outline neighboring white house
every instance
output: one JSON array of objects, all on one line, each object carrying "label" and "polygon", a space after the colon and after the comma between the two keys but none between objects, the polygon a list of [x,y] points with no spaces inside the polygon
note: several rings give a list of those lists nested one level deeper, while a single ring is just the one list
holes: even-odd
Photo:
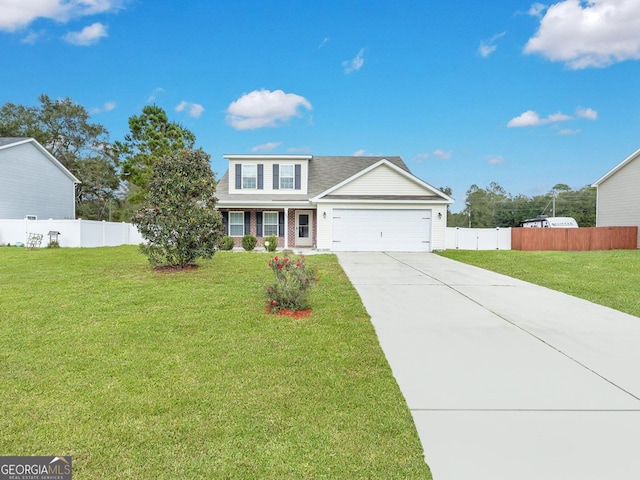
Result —
[{"label": "neighboring white house", "polygon": [[240,245],[241,237],[246,234],[256,235],[260,246],[266,236],[277,235],[280,248],[299,248],[310,247],[330,251],[428,251],[444,249],[447,207],[454,200],[442,192],[413,175],[400,157],[321,156],[303,155],[225,155],[230,167],[217,186],[218,207],[222,213],[227,235],[236,237],[236,245]]},{"label": "neighboring white house", "polygon": [[61,163],[33,138],[14,138],[0,137],[0,219],[23,219],[29,217],[40,219],[75,219],[75,185],[81,182],[64,167]]},{"label": "neighboring white house", "polygon": [[[640,148],[591,185],[597,188],[597,199],[596,222],[597,227],[610,226],[640,226]],[[638,244],[640,248],[640,227]]]}]

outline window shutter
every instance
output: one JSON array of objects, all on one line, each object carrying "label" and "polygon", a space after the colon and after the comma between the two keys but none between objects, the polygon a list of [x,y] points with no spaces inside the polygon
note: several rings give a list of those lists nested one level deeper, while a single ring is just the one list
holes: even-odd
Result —
[{"label": "window shutter", "polygon": [[224,234],[226,235],[230,234],[228,232],[228,212],[221,212],[222,217],[222,221],[224,230]]},{"label": "window shutter", "polygon": [[256,212],[256,236],[258,237],[262,237],[263,233],[262,227],[263,223],[263,216],[262,212]]},{"label": "window shutter", "polygon": [[278,213],[278,236],[280,237],[284,237],[284,213],[283,211]]},{"label": "window shutter", "polygon": [[258,164],[257,167],[257,189],[263,189],[263,177],[264,165],[262,164]]},{"label": "window shutter", "polygon": [[250,234],[251,218],[251,213],[250,211],[246,211],[245,213],[244,211],[244,235]]},{"label": "window shutter", "polygon": [[279,189],[279,164],[274,164],[273,167],[273,189],[275,190]]},{"label": "window shutter", "polygon": [[240,164],[236,164],[235,167],[235,188],[237,189],[241,189],[242,187],[242,165]]},{"label": "window shutter", "polygon": [[295,189],[300,191],[301,187],[301,164],[295,164]]}]

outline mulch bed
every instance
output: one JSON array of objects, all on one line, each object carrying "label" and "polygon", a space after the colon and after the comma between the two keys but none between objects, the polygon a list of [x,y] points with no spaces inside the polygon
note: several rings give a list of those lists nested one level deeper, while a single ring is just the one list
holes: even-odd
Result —
[{"label": "mulch bed", "polygon": [[282,309],[273,313],[271,307],[268,306],[265,311],[270,314],[275,314],[280,316],[284,316],[295,319],[300,319],[308,317],[312,314],[312,309],[308,309],[295,311],[288,309]]},{"label": "mulch bed", "polygon": [[198,265],[173,266],[166,265],[162,265],[154,267],[154,271],[162,273],[173,273],[177,272],[186,271],[196,270],[198,267]]}]

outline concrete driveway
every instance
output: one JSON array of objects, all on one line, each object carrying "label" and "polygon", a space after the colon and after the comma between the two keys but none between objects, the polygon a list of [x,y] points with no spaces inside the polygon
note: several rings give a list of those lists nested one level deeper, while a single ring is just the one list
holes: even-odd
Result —
[{"label": "concrete driveway", "polygon": [[570,296],[432,254],[392,253],[339,253],[339,261],[363,300],[395,377],[411,411],[435,480],[539,480],[640,479],[640,319]]}]

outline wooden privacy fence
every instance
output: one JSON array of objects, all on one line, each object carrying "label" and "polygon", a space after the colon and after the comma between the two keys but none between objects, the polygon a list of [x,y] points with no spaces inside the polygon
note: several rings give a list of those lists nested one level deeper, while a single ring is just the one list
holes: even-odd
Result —
[{"label": "wooden privacy fence", "polygon": [[512,228],[511,249],[516,250],[537,251],[552,250],[575,251],[625,249],[638,249],[638,227],[603,227],[581,228]]}]

